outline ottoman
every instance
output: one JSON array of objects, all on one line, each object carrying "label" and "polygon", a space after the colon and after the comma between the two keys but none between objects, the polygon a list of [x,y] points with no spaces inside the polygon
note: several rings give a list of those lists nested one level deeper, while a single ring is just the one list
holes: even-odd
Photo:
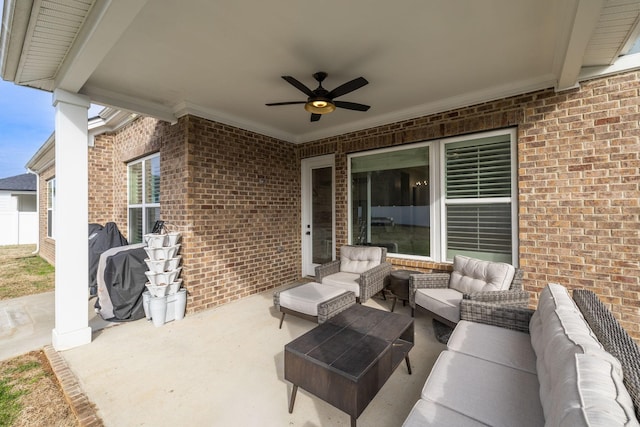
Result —
[{"label": "ottoman", "polygon": [[285,290],[275,292],[273,296],[274,305],[282,314],[279,327],[281,329],[284,318],[287,313],[319,323],[323,323],[328,319],[344,310],[352,305],[357,301],[354,293],[340,288],[325,284],[311,282],[292,287]]}]

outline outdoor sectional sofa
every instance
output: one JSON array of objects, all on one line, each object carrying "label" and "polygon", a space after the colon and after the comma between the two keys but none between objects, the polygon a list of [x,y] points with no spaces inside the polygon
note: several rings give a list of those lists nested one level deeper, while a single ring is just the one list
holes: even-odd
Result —
[{"label": "outdoor sectional sofa", "polygon": [[440,355],[426,381],[419,399],[404,422],[403,427],[430,426],[603,426],[638,426],[640,395],[640,352],[637,345],[622,328],[593,292],[584,290],[574,290],[572,299],[565,288],[551,283],[541,293],[537,310],[465,300],[461,303],[461,320],[455,328],[444,351]]}]

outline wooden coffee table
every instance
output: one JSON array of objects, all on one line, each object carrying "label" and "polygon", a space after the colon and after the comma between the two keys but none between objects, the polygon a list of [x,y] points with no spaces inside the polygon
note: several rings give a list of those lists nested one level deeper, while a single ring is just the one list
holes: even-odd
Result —
[{"label": "wooden coffee table", "polygon": [[351,416],[351,425],[355,427],[357,419],[397,367],[405,360],[409,375],[412,373],[408,354],[414,344],[414,326],[412,317],[371,308],[357,304],[351,307],[286,345],[284,357],[285,361],[284,370],[285,379],[293,383],[289,412],[293,411],[297,389],[301,387]]}]

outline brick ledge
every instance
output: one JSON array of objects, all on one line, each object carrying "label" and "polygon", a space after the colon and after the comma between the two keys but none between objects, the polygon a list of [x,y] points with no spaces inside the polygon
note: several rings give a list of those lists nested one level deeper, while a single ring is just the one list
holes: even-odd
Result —
[{"label": "brick ledge", "polygon": [[80,427],[104,427],[103,422],[97,414],[95,406],[88,398],[80,386],[76,376],[71,370],[66,362],[54,348],[52,345],[46,345],[43,350],[56,377],[60,385],[64,395],[78,421]]}]

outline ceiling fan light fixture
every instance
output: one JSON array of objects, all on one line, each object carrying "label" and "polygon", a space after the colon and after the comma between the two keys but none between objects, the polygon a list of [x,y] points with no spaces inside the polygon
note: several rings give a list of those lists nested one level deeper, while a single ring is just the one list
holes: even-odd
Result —
[{"label": "ceiling fan light fixture", "polygon": [[321,98],[317,98],[311,99],[306,103],[304,107],[306,111],[315,114],[325,114],[333,112],[336,108],[335,104],[332,103],[330,99],[326,98]]}]

